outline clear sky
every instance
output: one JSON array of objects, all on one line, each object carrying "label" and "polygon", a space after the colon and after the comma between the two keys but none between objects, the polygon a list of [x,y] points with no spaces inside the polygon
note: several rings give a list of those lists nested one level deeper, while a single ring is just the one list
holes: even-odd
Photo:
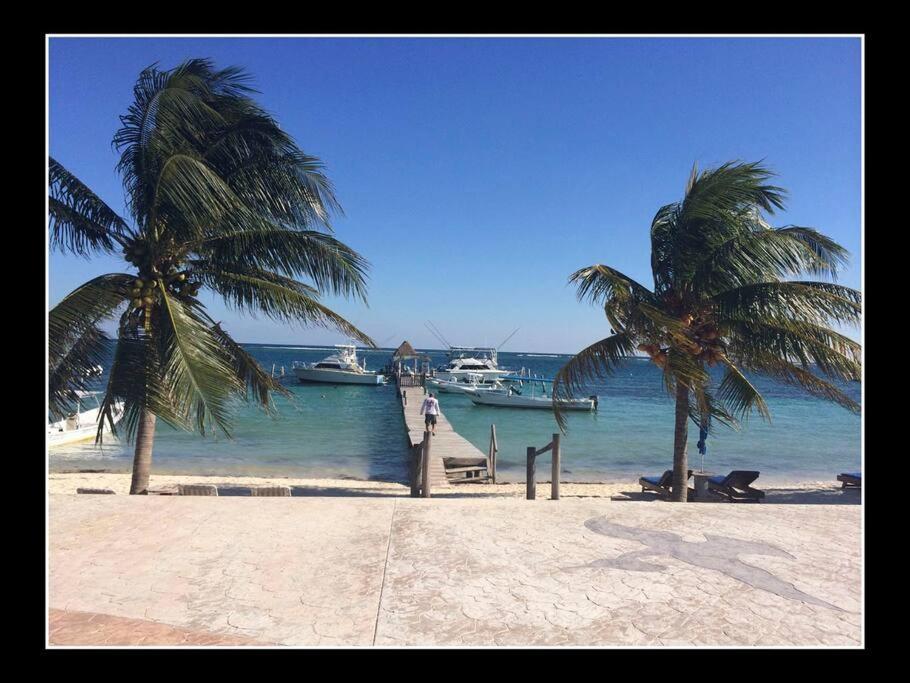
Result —
[{"label": "clear sky", "polygon": [[[252,74],[260,103],[293,135],[302,149],[323,159],[346,215],[335,220],[336,235],[370,260],[369,306],[329,297],[326,302],[386,347],[407,339],[420,349],[440,346],[422,324],[431,319],[454,345],[496,344],[519,328],[504,350],[573,353],[610,332],[601,310],[578,302],[566,279],[574,270],[595,263],[609,264],[650,286],[649,225],[658,207],[680,199],[693,161],[703,168],[734,159],[767,161],[790,194],[787,210],[770,218],[773,225],[797,224],[819,228],[849,249],[853,260],[840,282],[860,288],[861,190],[861,44],[858,38],[659,39],[187,38],[51,38],[49,52],[49,152],[125,216],[124,195],[111,142],[140,70],[155,62],[168,69],[189,57],[208,57],[219,66],[240,65]],[[313,344],[344,342],[340,334],[241,316],[212,298],[203,298],[238,341]],[[49,303],[53,305],[85,280],[105,272],[122,272],[121,262],[105,256],[86,260],[54,253],[49,256]]]}]

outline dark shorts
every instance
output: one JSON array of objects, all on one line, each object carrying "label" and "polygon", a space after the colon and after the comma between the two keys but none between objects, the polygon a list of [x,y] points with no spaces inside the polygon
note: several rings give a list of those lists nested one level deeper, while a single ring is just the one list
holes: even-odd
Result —
[{"label": "dark shorts", "polygon": [[425,425],[431,425],[435,426],[437,422],[437,415],[427,414],[425,416]]}]

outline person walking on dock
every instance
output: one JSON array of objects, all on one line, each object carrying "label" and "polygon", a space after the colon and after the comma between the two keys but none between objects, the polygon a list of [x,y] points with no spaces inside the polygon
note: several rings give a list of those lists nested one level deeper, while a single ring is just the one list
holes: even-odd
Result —
[{"label": "person walking on dock", "polygon": [[432,430],[432,435],[436,436],[435,433],[438,413],[439,415],[439,403],[433,393],[429,393],[421,406],[420,413],[425,415],[425,426]]}]

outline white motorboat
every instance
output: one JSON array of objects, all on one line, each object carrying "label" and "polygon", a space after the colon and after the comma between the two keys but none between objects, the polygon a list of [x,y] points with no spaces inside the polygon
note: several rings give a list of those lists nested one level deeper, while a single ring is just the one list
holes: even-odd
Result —
[{"label": "white motorboat", "polygon": [[[504,391],[476,392],[470,394],[470,399],[477,405],[483,405],[500,407],[548,409],[552,409],[553,405],[552,398],[544,394],[543,396],[523,395],[511,387]],[[595,395],[584,399],[561,399],[557,402],[562,410],[570,410],[591,411],[596,410],[599,401]]]},{"label": "white motorboat", "polygon": [[497,363],[497,349],[490,347],[459,347],[451,346],[448,355],[449,359],[446,365],[440,366],[435,373],[435,377],[442,380],[457,381],[464,379],[469,374],[481,374],[483,383],[491,383],[506,375],[512,374],[509,370],[499,369]]},{"label": "white motorboat", "polygon": [[[95,438],[98,430],[98,420],[101,407],[97,397],[97,392],[79,392],[79,401],[74,412],[62,420],[48,424],[48,446],[53,447],[66,445]],[[113,407],[112,413],[115,424],[123,417],[123,402],[116,402]],[[82,411],[83,404],[90,396],[94,399],[95,407],[87,410]],[[104,433],[110,433],[110,426],[107,420],[104,420]]]},{"label": "white motorboat", "polygon": [[498,380],[493,382],[483,382],[481,374],[475,373],[470,373],[460,380],[448,380],[436,378],[426,378],[426,385],[429,390],[431,388],[443,393],[459,393],[468,394],[478,392],[500,391],[505,390],[503,386]]},{"label": "white motorboat", "polygon": [[365,369],[365,359],[362,365],[358,363],[355,345],[351,344],[335,345],[338,351],[318,362],[306,364],[295,361],[292,369],[296,377],[302,382],[341,384],[354,384],[377,385],[384,384],[385,376],[376,372],[370,372]]}]

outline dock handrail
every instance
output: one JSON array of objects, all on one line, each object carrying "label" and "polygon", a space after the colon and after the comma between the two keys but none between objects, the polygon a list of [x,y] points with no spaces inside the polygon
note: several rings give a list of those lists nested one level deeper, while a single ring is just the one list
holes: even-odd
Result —
[{"label": "dock handrail", "polygon": [[526,482],[526,499],[531,500],[536,500],[536,458],[548,451],[552,451],[551,462],[552,466],[551,475],[551,500],[559,500],[559,479],[561,452],[560,443],[560,433],[553,433],[551,442],[539,449],[532,446],[527,447]]}]

